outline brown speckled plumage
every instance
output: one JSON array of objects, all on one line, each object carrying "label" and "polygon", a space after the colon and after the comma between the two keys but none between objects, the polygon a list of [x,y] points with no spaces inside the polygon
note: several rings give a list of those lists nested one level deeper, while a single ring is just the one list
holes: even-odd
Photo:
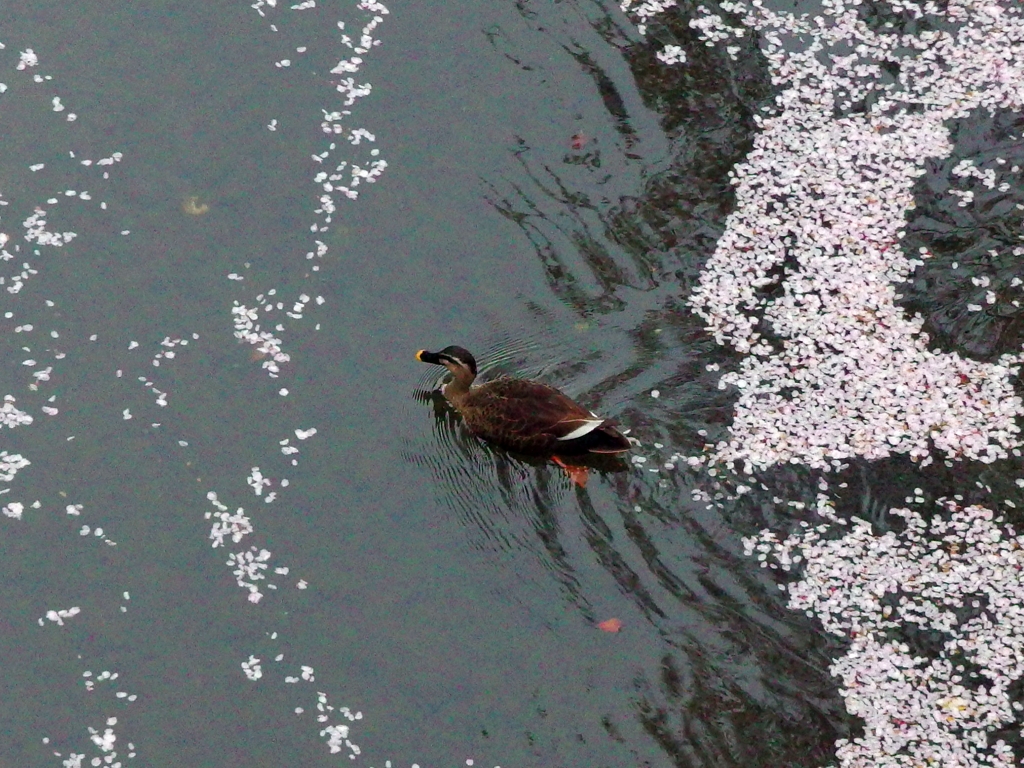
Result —
[{"label": "brown speckled plumage", "polygon": [[[435,354],[422,350],[416,354],[419,361],[446,366],[455,378],[444,387],[445,397],[461,414],[468,429],[477,436],[506,448],[526,453],[570,455],[589,453],[613,454],[629,450],[630,442],[615,427],[614,421],[597,416],[554,388],[542,383],[521,379],[501,378],[476,386],[471,386],[476,374],[476,364],[472,354],[460,347],[448,347]],[[577,437],[565,439],[576,431],[583,432]]]}]

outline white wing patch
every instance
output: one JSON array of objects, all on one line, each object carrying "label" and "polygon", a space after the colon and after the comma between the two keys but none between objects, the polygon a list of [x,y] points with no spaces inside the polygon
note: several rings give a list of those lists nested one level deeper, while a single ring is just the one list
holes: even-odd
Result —
[{"label": "white wing patch", "polygon": [[605,419],[597,418],[592,419],[583,420],[581,426],[566,435],[557,439],[563,441],[576,439],[585,436],[604,424]]}]

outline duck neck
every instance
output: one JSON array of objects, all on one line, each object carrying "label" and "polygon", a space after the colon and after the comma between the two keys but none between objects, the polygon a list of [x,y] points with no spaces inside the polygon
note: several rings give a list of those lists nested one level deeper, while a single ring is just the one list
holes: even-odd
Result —
[{"label": "duck neck", "polygon": [[470,388],[475,377],[471,370],[465,367],[452,368],[453,378],[444,388],[444,394],[446,398],[456,406],[468,395]]}]

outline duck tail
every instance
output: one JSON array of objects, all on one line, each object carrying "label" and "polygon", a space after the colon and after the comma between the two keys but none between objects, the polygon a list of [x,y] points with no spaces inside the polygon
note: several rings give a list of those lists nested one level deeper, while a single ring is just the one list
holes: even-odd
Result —
[{"label": "duck tail", "polygon": [[615,454],[629,451],[632,447],[628,438],[615,428],[614,423],[609,420],[586,437],[589,438],[585,451],[597,454]]}]

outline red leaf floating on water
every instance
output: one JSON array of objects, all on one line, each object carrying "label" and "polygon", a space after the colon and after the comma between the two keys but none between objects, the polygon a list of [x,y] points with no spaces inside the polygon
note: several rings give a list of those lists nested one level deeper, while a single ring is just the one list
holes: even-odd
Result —
[{"label": "red leaf floating on water", "polygon": [[581,133],[577,133],[572,136],[570,142],[572,150],[581,151],[588,141],[587,137]]},{"label": "red leaf floating on water", "polygon": [[623,625],[622,621],[616,618],[611,618],[597,624],[597,627],[603,631],[614,633],[619,632]]}]

